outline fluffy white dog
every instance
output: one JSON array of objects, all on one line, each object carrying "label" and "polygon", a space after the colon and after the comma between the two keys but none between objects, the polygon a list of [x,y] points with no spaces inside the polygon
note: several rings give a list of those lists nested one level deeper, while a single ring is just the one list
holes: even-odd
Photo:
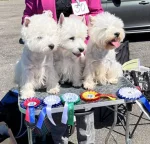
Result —
[{"label": "fluffy white dog", "polygon": [[124,39],[125,35],[124,28],[123,30],[124,25],[121,19],[107,12],[98,15],[94,17],[90,17],[90,21],[89,32],[90,40],[87,48],[86,57],[86,64],[84,72],[84,80],[83,84],[85,89],[94,89],[94,88],[97,83],[104,85],[108,83],[110,83],[114,84],[118,82],[118,78],[122,76],[123,75],[121,66],[116,60],[116,54],[114,49],[118,47],[119,47],[120,43]]},{"label": "fluffy white dog", "polygon": [[20,93],[21,91],[21,98],[24,99],[35,96],[35,89],[41,88],[42,86],[46,86],[47,88],[47,92],[52,93],[54,94],[59,92],[58,77],[56,72],[55,71],[53,63],[53,51],[57,50],[57,49],[59,42],[59,28],[57,24],[52,17],[52,16],[51,12],[46,12],[40,15],[35,15],[29,18],[26,18],[23,26],[21,31],[22,37],[25,43],[23,53],[19,62],[17,63],[15,73],[15,81],[21,88]]},{"label": "fluffy white dog", "polygon": [[54,52],[55,66],[55,67],[60,79],[60,81],[63,85],[64,82],[72,82],[72,85],[75,87],[79,87],[82,85],[82,81],[83,63],[83,57],[82,52],[84,52],[86,48],[85,39],[87,35],[87,26],[83,23],[84,19],[83,17],[83,21],[81,18],[81,20],[74,17],[65,17],[63,16],[65,15],[61,14],[59,19],[60,31],[60,45],[56,52]]}]

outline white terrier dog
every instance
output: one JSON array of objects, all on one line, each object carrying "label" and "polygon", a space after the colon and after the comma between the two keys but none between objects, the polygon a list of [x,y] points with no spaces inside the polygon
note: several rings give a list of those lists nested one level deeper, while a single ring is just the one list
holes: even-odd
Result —
[{"label": "white terrier dog", "polygon": [[86,48],[85,40],[87,35],[87,26],[83,23],[84,19],[83,17],[83,21],[81,18],[81,20],[74,17],[65,17],[63,16],[65,15],[61,14],[59,19],[60,31],[60,45],[58,49],[54,53],[54,55],[55,67],[60,79],[60,81],[63,85],[64,82],[72,82],[72,85],[75,87],[79,87],[82,85],[82,81],[83,63],[83,57],[82,52],[84,52]]},{"label": "white terrier dog", "polygon": [[108,83],[110,83],[114,84],[118,82],[118,78],[122,76],[123,75],[121,66],[116,60],[116,54],[114,49],[118,47],[119,47],[121,41],[123,41],[125,34],[123,27],[124,27],[122,20],[107,12],[98,15],[94,17],[90,17],[90,21],[89,32],[90,39],[89,43],[87,47],[86,58],[86,65],[84,71],[84,80],[83,84],[85,89],[94,89],[94,88],[97,82],[98,83],[104,85]]},{"label": "white terrier dog", "polygon": [[35,96],[35,92],[34,90],[43,87],[41,86],[45,86],[47,87],[47,91],[48,93],[52,93],[54,94],[59,92],[58,77],[56,72],[55,71],[53,63],[53,52],[57,49],[59,42],[59,28],[57,24],[52,17],[52,16],[51,12],[46,12],[40,15],[35,15],[29,18],[26,18],[21,32],[22,33],[22,37],[24,41],[24,48],[23,53],[19,62],[17,63],[15,71],[15,81],[21,88],[20,93],[21,91],[21,98],[24,99]]}]

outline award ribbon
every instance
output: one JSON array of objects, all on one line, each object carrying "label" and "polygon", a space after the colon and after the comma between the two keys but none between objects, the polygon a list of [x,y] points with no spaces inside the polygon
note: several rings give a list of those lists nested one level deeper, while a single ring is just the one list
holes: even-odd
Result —
[{"label": "award ribbon", "polygon": [[87,102],[93,102],[97,101],[101,98],[109,98],[111,100],[116,100],[116,97],[114,95],[110,94],[102,94],[95,91],[86,91],[82,93],[81,92],[80,98],[81,96],[81,99]]},{"label": "award ribbon", "polygon": [[149,113],[150,111],[150,105],[148,101],[145,97],[146,96],[143,96],[139,98],[139,100],[145,107],[148,111]]},{"label": "award ribbon", "polygon": [[100,99],[100,97],[99,93],[98,93],[95,91],[86,91],[82,93],[81,94],[80,96],[82,100],[90,102],[96,101]]},{"label": "award ribbon", "polygon": [[63,112],[62,117],[62,118],[61,122],[65,124],[72,125],[74,125],[74,104],[76,104],[80,102],[80,98],[77,94],[71,93],[67,93],[62,95],[60,96],[62,97],[60,97],[63,103],[65,103]]},{"label": "award ribbon", "polygon": [[54,126],[55,125],[56,125],[52,117],[52,108],[57,107],[61,105],[61,98],[60,100],[59,96],[55,95],[50,95],[46,97],[43,101],[43,102],[45,105],[41,111],[39,117],[38,121],[36,125],[39,129],[41,129],[44,119],[47,113],[48,118]]},{"label": "award ribbon", "polygon": [[[140,92],[137,88],[125,87],[123,88],[122,88],[119,90],[118,90],[117,94],[119,98],[122,98],[128,100],[135,100],[138,105],[139,106],[143,109],[143,108],[142,108],[140,103],[142,103],[144,106],[148,111],[149,113],[150,111],[150,105],[148,101],[144,95],[142,95],[141,90]],[[146,115],[147,115],[144,110],[142,110]]]},{"label": "award ribbon", "polygon": [[100,98],[109,98],[111,100],[116,100],[116,96],[111,94],[100,94]]},{"label": "award ribbon", "polygon": [[129,87],[125,87],[120,89],[117,91],[117,96],[122,99],[129,100],[135,100],[139,99],[142,95],[142,93],[136,88]]},{"label": "award ribbon", "polygon": [[27,99],[20,105],[24,108],[26,108],[26,111],[25,120],[30,123],[35,123],[35,108],[39,106],[41,104],[41,100],[37,98],[29,98]]}]

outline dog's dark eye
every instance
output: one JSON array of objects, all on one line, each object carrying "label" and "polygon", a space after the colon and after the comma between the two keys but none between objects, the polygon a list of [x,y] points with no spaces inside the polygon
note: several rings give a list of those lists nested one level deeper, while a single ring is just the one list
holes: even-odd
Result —
[{"label": "dog's dark eye", "polygon": [[40,36],[38,37],[36,38],[40,40],[43,38]]},{"label": "dog's dark eye", "polygon": [[71,37],[68,39],[73,40],[75,39],[75,37]]}]

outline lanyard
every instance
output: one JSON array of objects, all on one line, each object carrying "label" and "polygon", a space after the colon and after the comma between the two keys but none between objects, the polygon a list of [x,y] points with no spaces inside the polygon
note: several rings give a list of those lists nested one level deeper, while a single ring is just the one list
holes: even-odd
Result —
[{"label": "lanyard", "polygon": [[80,5],[80,0],[76,0],[77,4]]}]

